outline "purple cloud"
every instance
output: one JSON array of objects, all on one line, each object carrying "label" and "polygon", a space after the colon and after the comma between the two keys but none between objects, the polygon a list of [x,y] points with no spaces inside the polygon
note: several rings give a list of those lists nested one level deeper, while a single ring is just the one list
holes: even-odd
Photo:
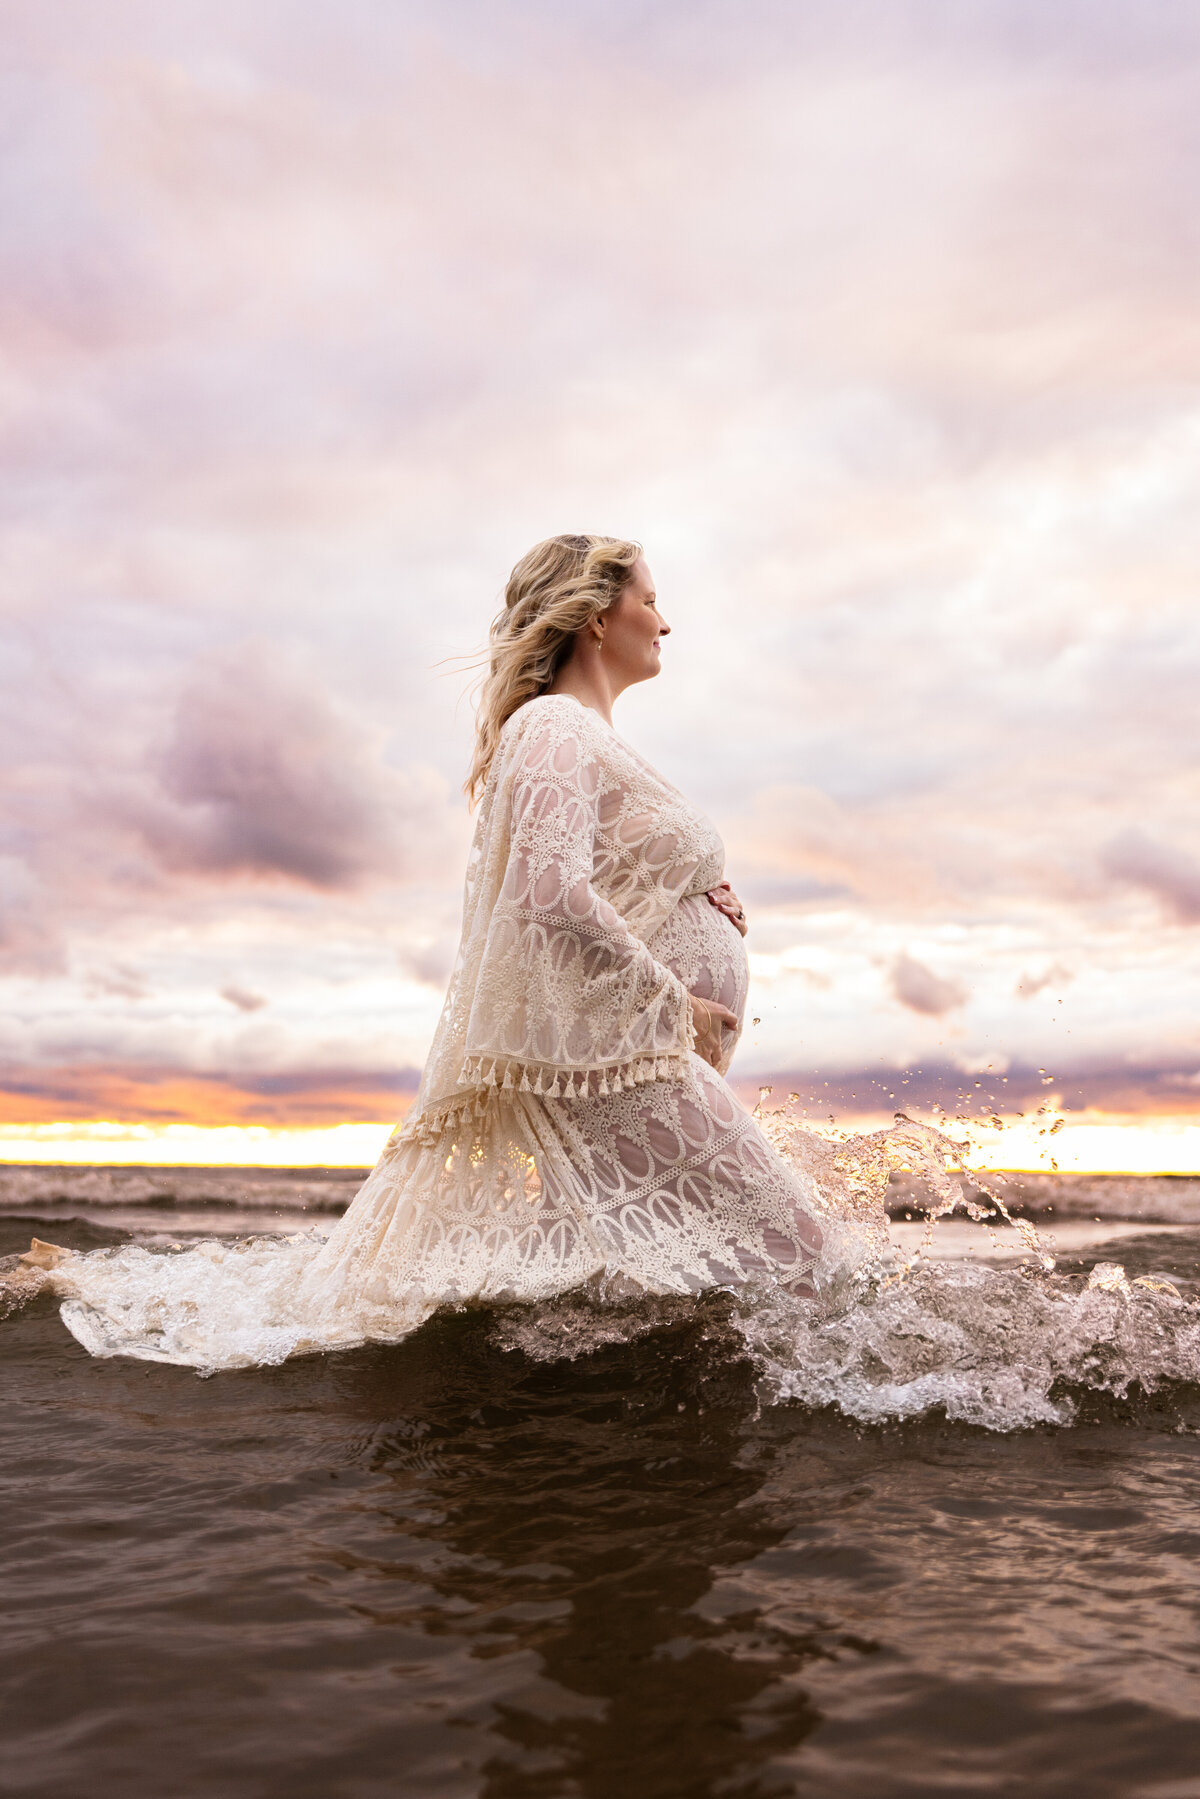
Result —
[{"label": "purple cloud", "polygon": [[900,1003],[922,1015],[939,1016],[965,1003],[967,993],[960,983],[939,977],[924,964],[905,953],[895,959],[890,972],[891,991]]},{"label": "purple cloud", "polygon": [[159,788],[139,827],[164,867],[223,876],[277,877],[325,889],[351,888],[370,876],[395,876],[404,870],[406,830],[430,825],[420,814],[433,795],[413,791],[401,776],[383,764],[370,734],[338,710],[327,696],[279,667],[265,646],[245,646],[194,672],[179,700],[169,741],[150,764]]},{"label": "purple cloud", "polygon": [[1155,895],[1178,922],[1188,924],[1200,922],[1200,862],[1183,850],[1157,841],[1138,827],[1131,827],[1112,838],[1102,851],[1101,861],[1105,871],[1115,879],[1135,885]]},{"label": "purple cloud", "polygon": [[264,996],[239,985],[229,984],[219,989],[220,997],[242,1012],[255,1012],[266,1006],[268,1002]]}]

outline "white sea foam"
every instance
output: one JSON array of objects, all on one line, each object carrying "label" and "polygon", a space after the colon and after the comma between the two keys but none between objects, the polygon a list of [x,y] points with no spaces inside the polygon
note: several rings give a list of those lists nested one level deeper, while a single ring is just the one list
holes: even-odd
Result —
[{"label": "white sea foam", "polygon": [[1200,1306],[1159,1290],[1108,1290],[1010,1270],[928,1263],[901,1281],[879,1282],[840,1311],[820,1317],[779,1296],[738,1311],[737,1326],[760,1372],[763,1396],[772,1401],[796,1400],[808,1406],[832,1406],[862,1422],[912,1418],[939,1408],[950,1418],[1003,1431],[1039,1423],[1068,1424],[1076,1414],[1076,1389],[1126,1395],[1134,1384],[1151,1391],[1166,1381],[1200,1382]]},{"label": "white sea foam", "polygon": [[[1102,1280],[928,1261],[905,1276],[853,1280],[815,1305],[776,1290],[740,1294],[731,1314],[713,1321],[734,1356],[748,1358],[757,1374],[759,1400],[768,1405],[795,1402],[809,1408],[831,1407],[863,1424],[910,1420],[933,1413],[999,1431],[1073,1422],[1084,1392],[1126,1397],[1134,1388],[1150,1393],[1168,1382],[1200,1383],[1200,1307],[1163,1282],[1131,1283],[1118,1265],[1101,1263]],[[506,1311],[492,1332],[498,1344],[539,1361],[573,1359],[661,1328],[679,1326],[694,1316],[694,1302],[649,1298],[612,1305],[593,1292]]]},{"label": "white sea foam", "polygon": [[[810,1178],[820,1199],[826,1241],[818,1300],[799,1299],[776,1287],[734,1288],[718,1322],[732,1354],[751,1360],[763,1402],[834,1408],[863,1424],[934,1413],[997,1430],[1071,1422],[1082,1392],[1152,1391],[1168,1382],[1200,1383],[1200,1309],[1185,1279],[1148,1278],[1105,1259],[1064,1273],[1055,1266],[1052,1244],[1026,1219],[1009,1220],[1002,1191],[986,1191],[954,1169],[955,1145],[935,1130],[902,1118],[889,1130],[829,1143],[783,1107],[761,1119],[776,1146]],[[0,1285],[8,1310],[48,1285],[62,1297],[64,1323],[94,1355],[131,1354],[208,1369],[276,1364],[297,1353],[341,1347],[364,1338],[311,1317],[297,1298],[323,1239],[308,1234],[178,1243],[171,1249],[129,1244],[36,1267],[12,1265]],[[536,1359],[573,1358],[694,1318],[695,1299],[639,1293],[599,1278],[584,1291],[500,1310],[495,1316],[495,1340]],[[941,1256],[938,1226],[953,1213],[971,1225],[985,1254],[996,1247],[990,1224],[1006,1219],[1006,1267]],[[889,1227],[886,1203],[898,1177],[926,1220],[919,1247],[901,1246]],[[375,1340],[398,1341],[428,1315],[433,1303],[415,1295],[392,1295],[388,1331],[370,1330]],[[1020,1244],[1023,1266],[1011,1266],[1013,1236]]]}]

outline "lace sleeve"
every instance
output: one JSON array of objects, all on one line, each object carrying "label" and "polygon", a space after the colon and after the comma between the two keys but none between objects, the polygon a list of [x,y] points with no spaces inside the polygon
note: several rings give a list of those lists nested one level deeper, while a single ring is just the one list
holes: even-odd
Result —
[{"label": "lace sleeve", "polygon": [[600,802],[611,802],[612,781],[606,783],[602,742],[584,719],[565,733],[534,721],[520,739],[505,774],[506,793],[492,821],[492,830],[508,829],[504,878],[490,917],[466,1029],[465,1060],[459,1078],[464,1085],[511,1087],[552,1096],[605,1093],[675,1073],[694,1040],[687,995],[678,977],[659,963],[593,883]]}]

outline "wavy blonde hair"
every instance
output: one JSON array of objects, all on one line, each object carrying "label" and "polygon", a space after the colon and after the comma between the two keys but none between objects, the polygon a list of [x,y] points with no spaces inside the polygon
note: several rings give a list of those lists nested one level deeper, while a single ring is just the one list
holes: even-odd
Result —
[{"label": "wavy blonde hair", "polygon": [[540,541],[514,566],[505,590],[504,603],[489,632],[488,671],[482,684],[477,714],[474,758],[464,789],[472,805],[480,795],[495,756],[504,724],[524,703],[547,690],[571,652],[577,632],[616,603],[643,549],[635,541],[591,534],[565,534]]}]

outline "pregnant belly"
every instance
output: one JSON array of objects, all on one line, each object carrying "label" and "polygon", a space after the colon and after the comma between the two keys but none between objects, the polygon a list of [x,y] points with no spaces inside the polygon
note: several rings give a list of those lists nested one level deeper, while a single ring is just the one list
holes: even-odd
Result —
[{"label": "pregnant belly", "polygon": [[728,1065],[740,1033],[748,990],[748,965],[744,941],[733,925],[712,906],[704,895],[684,897],[647,944],[653,955],[679,977],[688,990],[703,999],[713,999],[731,1009],[739,1020],[738,1032],[726,1031],[721,1071]]}]

